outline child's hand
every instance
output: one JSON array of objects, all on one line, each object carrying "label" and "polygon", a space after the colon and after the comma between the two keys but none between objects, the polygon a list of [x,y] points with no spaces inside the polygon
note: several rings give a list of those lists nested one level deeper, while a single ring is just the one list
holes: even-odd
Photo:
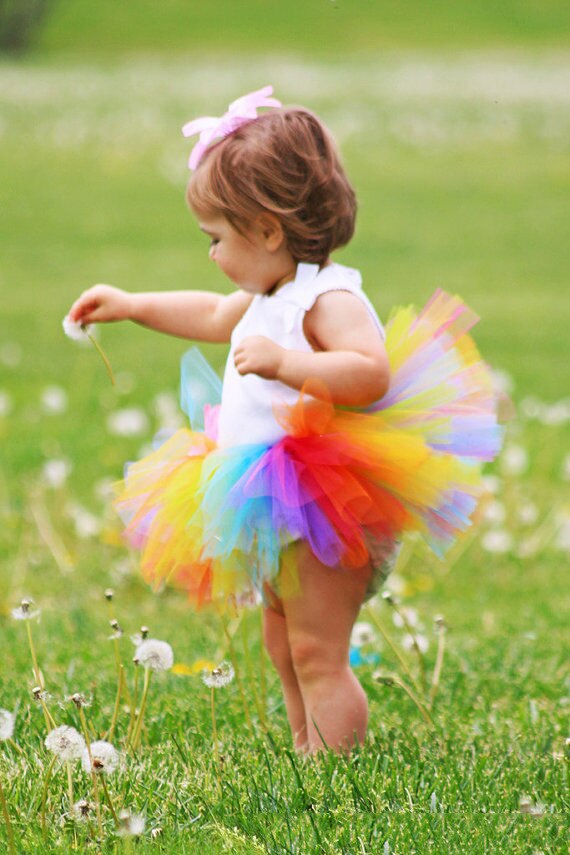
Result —
[{"label": "child's hand", "polygon": [[234,358],[235,366],[241,375],[253,373],[266,379],[276,379],[283,359],[284,349],[269,339],[263,336],[249,336],[242,341],[235,350]]},{"label": "child's hand", "polygon": [[109,285],[98,284],[82,293],[72,306],[69,313],[69,318],[76,323],[87,324],[124,320],[129,318],[131,314],[131,294]]}]

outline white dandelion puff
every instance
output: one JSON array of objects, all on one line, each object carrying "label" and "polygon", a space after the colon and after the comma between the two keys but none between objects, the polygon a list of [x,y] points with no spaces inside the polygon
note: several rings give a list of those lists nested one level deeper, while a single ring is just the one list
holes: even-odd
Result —
[{"label": "white dandelion puff", "polygon": [[68,404],[68,397],[66,391],[61,387],[53,385],[45,388],[41,394],[41,405],[44,412],[50,415],[55,415],[60,414],[66,411]]},{"label": "white dandelion puff", "polygon": [[501,486],[501,479],[496,475],[492,474],[488,474],[483,476],[482,480],[485,488],[488,492],[494,495],[500,492]]},{"label": "white dandelion puff", "polygon": [[224,687],[230,683],[234,678],[235,674],[233,666],[229,662],[225,661],[212,669],[204,669],[202,673],[202,679],[206,686],[213,688],[219,688]]},{"label": "white dandelion puff", "polygon": [[4,709],[0,709],[0,741],[8,740],[12,738],[15,726],[15,714]]},{"label": "white dandelion puff", "polygon": [[403,628],[405,625],[405,621],[410,626],[415,628],[419,626],[419,616],[417,610],[412,607],[400,607],[401,614],[394,612],[392,618],[394,625],[399,628]]},{"label": "white dandelion puff", "polygon": [[485,533],[481,539],[481,544],[485,551],[491,553],[502,554],[511,551],[513,547],[513,539],[509,532],[502,530],[492,530]]},{"label": "white dandelion puff", "polygon": [[0,390],[0,417],[5,417],[9,415],[12,409],[12,402],[11,398],[8,393],[3,390]]},{"label": "white dandelion puff", "polygon": [[44,740],[46,748],[63,761],[73,761],[81,758],[86,746],[84,738],[74,727],[64,725],[57,727],[48,734]]},{"label": "white dandelion puff", "polygon": [[133,407],[116,410],[107,417],[107,430],[113,435],[129,437],[134,436],[139,436],[147,432],[149,427],[149,421],[147,415],[141,408]]},{"label": "white dandelion puff", "polygon": [[173,662],[173,651],[171,646],[166,642],[155,639],[146,639],[139,644],[135,651],[133,661],[137,664],[154,671],[164,671],[172,668]]},{"label": "white dandelion puff", "polygon": [[111,774],[116,770],[119,764],[119,754],[112,744],[104,740],[99,740],[90,744],[89,748],[85,747],[81,758],[84,771],[88,773],[93,772]]},{"label": "white dandelion puff", "polygon": [[414,649],[416,644],[422,654],[426,653],[429,648],[429,640],[422,634],[418,633],[414,636],[408,634],[404,636],[402,643],[405,649],[410,651]]},{"label": "white dandelion puff", "polygon": [[528,463],[528,455],[526,450],[522,446],[514,444],[506,447],[500,459],[500,465],[503,472],[514,476],[522,474],[527,469]]},{"label": "white dandelion puff", "polygon": [[33,600],[23,599],[19,607],[12,609],[11,612],[12,617],[16,620],[31,620],[39,617],[40,613],[39,609],[32,610]]},{"label": "white dandelion puff", "polygon": [[93,804],[86,799],[81,799],[74,804],[71,810],[71,814],[73,818],[80,821],[84,821],[88,819],[93,809]]},{"label": "white dandelion puff", "polygon": [[64,485],[72,469],[71,462],[63,458],[59,459],[55,458],[46,461],[41,471],[41,477],[45,485],[53,489],[59,489]]},{"label": "white dandelion puff", "polygon": [[94,334],[94,325],[85,325],[71,319],[69,315],[67,315],[62,322],[63,329],[66,336],[75,341],[81,343],[89,343],[89,336]]},{"label": "white dandelion puff", "polygon": [[350,644],[353,647],[361,647],[375,642],[377,638],[377,634],[371,624],[363,621],[359,621],[354,624],[351,635]]},{"label": "white dandelion puff", "polygon": [[504,504],[497,500],[489,501],[484,507],[483,512],[483,517],[488,523],[495,524],[499,524],[504,522],[506,518],[506,509]]},{"label": "white dandelion puff", "polygon": [[119,815],[119,824],[116,831],[116,835],[123,837],[138,837],[144,833],[145,827],[145,817],[139,814],[133,814],[126,810],[122,810]]},{"label": "white dandelion puff", "polygon": [[527,501],[520,505],[517,511],[517,515],[519,520],[522,525],[531,525],[536,522],[538,515],[538,508],[533,502]]}]

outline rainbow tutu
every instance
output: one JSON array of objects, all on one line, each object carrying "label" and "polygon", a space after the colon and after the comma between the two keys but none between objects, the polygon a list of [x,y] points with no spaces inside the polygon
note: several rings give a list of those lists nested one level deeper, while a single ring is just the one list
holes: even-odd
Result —
[{"label": "rainbow tutu", "polygon": [[336,408],[326,398],[326,391],[308,382],[294,406],[276,409],[276,416],[287,435],[272,444],[247,443],[221,448],[216,443],[216,405],[221,383],[194,349],[183,360],[182,400],[193,428],[179,430],[146,457],[128,466],[116,503],[129,543],[142,551],[143,576],[155,586],[167,581],[185,589],[196,608],[211,603],[240,602],[257,592],[263,596],[265,582],[284,595],[295,590],[294,572],[284,560],[293,541],[305,541],[321,563],[349,572],[369,561],[372,543],[385,545],[384,554],[409,531],[420,532],[434,552],[440,556],[469,525],[481,492],[480,464],[495,458],[501,443],[492,378],[467,331],[478,319],[460,299],[438,290],[420,313],[411,308],[395,310],[386,327],[386,343],[391,369],[390,391],[370,409],[357,411]]}]

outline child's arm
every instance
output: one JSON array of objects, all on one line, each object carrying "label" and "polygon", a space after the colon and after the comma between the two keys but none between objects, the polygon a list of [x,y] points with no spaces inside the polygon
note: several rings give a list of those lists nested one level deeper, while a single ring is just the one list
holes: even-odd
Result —
[{"label": "child's arm", "polygon": [[295,389],[301,389],[306,380],[315,379],[323,382],[335,403],[348,406],[367,406],[380,398],[386,393],[389,383],[389,362],[381,336],[367,308],[359,298],[349,292],[335,291],[322,295],[305,317],[304,332],[317,351],[310,353],[285,349],[262,336],[247,337],[235,350],[235,365],[241,374],[254,373],[269,379],[276,379]]},{"label": "child's arm", "polygon": [[252,295],[242,291],[238,291],[228,296],[203,291],[185,291],[146,293],[129,293],[109,285],[96,285],[83,293],[72,306],[69,315],[71,320],[84,324],[125,320],[130,320],[152,329],[183,338],[214,342],[228,342],[233,329],[244,313],[252,300]]}]

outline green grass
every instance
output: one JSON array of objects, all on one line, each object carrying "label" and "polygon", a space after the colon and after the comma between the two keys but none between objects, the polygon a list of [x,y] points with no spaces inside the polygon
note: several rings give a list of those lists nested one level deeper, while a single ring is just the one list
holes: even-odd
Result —
[{"label": "green grass", "polygon": [[[506,521],[493,526],[512,534],[512,548],[501,554],[484,549],[485,522],[452,560],[441,566],[417,545],[409,547],[392,583],[406,605],[417,608],[430,646],[426,656],[430,672],[437,652],[431,619],[442,612],[448,621],[447,653],[432,731],[403,692],[376,683],[371,666],[358,667],[371,704],[370,741],[348,761],[328,756],[302,765],[292,752],[277,677],[266,662],[269,735],[258,725],[253,688],[260,692],[259,615],[248,613],[234,640],[254,726],[248,728],[236,682],[217,694],[218,725],[223,746],[222,790],[217,784],[207,690],[197,676],[160,675],[152,682],[142,752],[108,783],[116,804],[147,815],[147,832],[134,848],[139,852],[396,853],[563,853],[568,791],[566,748],[569,687],[564,657],[569,594],[561,583],[569,556],[561,537],[569,524],[564,464],[570,435],[567,414],[555,425],[555,401],[567,413],[570,378],[567,337],[570,315],[567,293],[568,150],[570,107],[561,86],[569,66],[560,54],[521,52],[504,56],[416,54],[326,63],[267,57],[261,62],[229,59],[232,74],[215,72],[216,63],[121,61],[60,66],[56,60],[1,65],[0,181],[4,191],[0,233],[0,388],[12,405],[0,422],[2,457],[0,484],[0,707],[18,710],[16,734],[23,755],[6,742],[0,745],[0,779],[7,794],[19,852],[68,852],[74,845],[95,852],[85,829],[60,820],[67,810],[65,773],[58,772],[49,789],[46,840],[39,826],[42,779],[48,763],[42,710],[29,698],[33,679],[24,626],[8,616],[23,595],[31,595],[43,611],[33,633],[58,723],[78,723],[65,696],[77,690],[94,694],[89,716],[98,735],[108,727],[115,695],[114,659],[103,589],[116,588],[115,615],[127,633],[120,644],[127,664],[133,649],[127,636],[144,624],[172,644],[178,663],[227,655],[219,619],[188,613],[181,592],[150,593],[117,538],[116,523],[96,491],[100,478],[117,478],[158,426],[156,394],[176,391],[179,357],[188,344],[127,325],[105,327],[101,339],[121,380],[114,391],[96,354],[64,339],[60,320],[80,290],[99,280],[132,289],[227,287],[207,257],[207,244],[184,207],[187,143],[179,136],[179,125],[195,114],[220,110],[238,92],[272,79],[285,101],[306,100],[336,132],[360,201],[357,237],[338,258],[363,270],[366,288],[384,318],[397,303],[424,302],[437,285],[461,293],[483,318],[474,335],[491,364],[510,373],[522,416],[510,424],[508,443],[525,447],[529,467],[515,476],[496,464]],[[107,431],[108,414],[126,406],[143,408],[151,426],[138,437],[116,437]],[[69,479],[59,491],[47,488],[40,475],[45,462],[63,456],[73,464]],[[68,394],[68,410],[47,415],[40,401],[47,385],[58,385]],[[72,523],[79,503],[103,526],[99,536],[82,538]],[[103,852],[128,851],[126,842],[115,840],[108,812]],[[542,816],[521,815],[518,801],[525,795],[546,807]],[[374,644],[386,672],[400,668],[389,646]],[[372,613],[399,639],[386,605],[375,601]],[[90,782],[77,768],[74,778],[77,799],[88,792]],[[517,514],[530,501],[536,505],[537,520],[524,524]],[[226,349],[211,345],[205,353],[221,368]],[[211,92],[201,94],[196,84],[206,72]],[[126,713],[122,712],[117,739],[125,737]],[[531,419],[532,396],[542,418]],[[150,828],[164,829],[153,841]]]},{"label": "green grass", "polygon": [[38,46],[42,52],[75,54],[84,57],[86,53],[111,57],[118,51],[173,51],[193,55],[214,51],[219,53],[249,50],[256,54],[269,51],[331,57],[358,52],[373,52],[405,48],[468,48],[484,45],[498,47],[521,45],[565,46],[570,28],[570,12],[563,0],[504,0],[500,2],[468,0],[462,3],[434,0],[428,4],[418,0],[301,0],[279,3],[268,0],[248,0],[239,3],[223,0],[201,3],[182,0],[137,0],[136,5],[103,0],[95,4],[82,0],[59,0],[47,21]]}]

